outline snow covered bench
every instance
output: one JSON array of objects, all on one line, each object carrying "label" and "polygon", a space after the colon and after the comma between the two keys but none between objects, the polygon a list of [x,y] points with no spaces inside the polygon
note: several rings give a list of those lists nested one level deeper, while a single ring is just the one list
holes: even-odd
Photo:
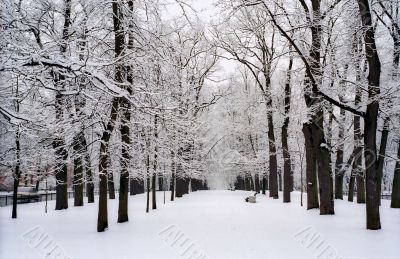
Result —
[{"label": "snow covered bench", "polygon": [[246,202],[252,203],[256,203],[256,197],[257,193],[256,192],[253,196],[249,196],[246,198],[245,199]]}]

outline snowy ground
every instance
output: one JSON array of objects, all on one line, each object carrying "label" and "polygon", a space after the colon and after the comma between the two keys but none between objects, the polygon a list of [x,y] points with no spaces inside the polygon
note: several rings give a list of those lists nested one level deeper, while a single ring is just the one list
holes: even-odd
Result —
[{"label": "snowy ground", "polygon": [[[11,207],[0,208],[0,258],[8,259],[29,258],[44,258],[45,253],[53,249],[63,252],[57,252],[75,259],[84,258],[136,258],[140,259],[159,258],[167,259],[190,258],[190,254],[197,254],[191,258],[228,259],[237,259],[254,258],[258,259],[301,258],[316,258],[320,253],[322,258],[365,259],[380,258],[391,259],[400,258],[397,251],[400,239],[400,210],[389,209],[389,201],[383,201],[381,212],[383,229],[379,231],[365,231],[365,206],[345,201],[335,201],[336,216],[320,216],[317,210],[308,211],[299,205],[299,193],[292,194],[294,202],[287,204],[259,195],[257,204],[249,204],[242,201],[250,192],[233,191],[202,191],[187,195],[175,201],[163,204],[163,194],[158,192],[158,209],[145,214],[145,195],[130,196],[129,207],[130,223],[117,224],[117,200],[109,201],[109,230],[103,233],[96,233],[97,204],[87,204],[79,208],[72,207],[65,211],[54,211],[54,201],[49,202],[49,212],[44,214],[44,203],[19,205],[18,220],[11,220]],[[51,241],[46,248],[46,242],[37,242],[39,234]]]}]

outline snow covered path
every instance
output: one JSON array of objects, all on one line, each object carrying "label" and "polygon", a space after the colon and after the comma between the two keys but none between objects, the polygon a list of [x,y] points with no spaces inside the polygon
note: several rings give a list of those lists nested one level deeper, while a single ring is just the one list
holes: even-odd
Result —
[{"label": "snow covered path", "polygon": [[[130,223],[116,224],[118,207],[117,200],[109,201],[109,230],[103,233],[96,233],[97,204],[86,204],[81,208],[71,207],[65,211],[54,211],[54,201],[49,203],[49,212],[44,214],[44,203],[20,205],[17,221],[10,219],[11,207],[0,208],[0,259],[43,258],[43,248],[30,246],[27,238],[22,235],[37,226],[51,237],[53,244],[58,244],[69,257],[74,259],[87,258],[133,258],[144,259],[157,258],[168,259],[189,258],[189,252],[197,252],[209,259],[237,259],[254,258],[258,259],[303,258],[316,258],[320,252],[323,258],[364,259],[374,258],[394,259],[400,256],[395,253],[400,241],[400,210],[389,209],[389,201],[382,201],[381,218],[383,227],[381,231],[365,231],[365,206],[344,201],[335,201],[336,216],[320,216],[317,210],[308,211],[300,206],[298,193],[293,194],[293,203],[283,204],[281,200],[274,200],[262,195],[258,196],[256,204],[249,204],[242,201],[250,192],[234,191],[202,191],[189,194],[173,202],[168,201],[163,205],[163,194],[158,192],[158,209],[145,214],[145,195],[130,196],[129,207]],[[172,246],[171,237],[176,234],[181,234],[188,241],[180,247],[179,241]],[[180,256],[187,247],[188,252]],[[337,257],[324,257],[331,254]]]}]

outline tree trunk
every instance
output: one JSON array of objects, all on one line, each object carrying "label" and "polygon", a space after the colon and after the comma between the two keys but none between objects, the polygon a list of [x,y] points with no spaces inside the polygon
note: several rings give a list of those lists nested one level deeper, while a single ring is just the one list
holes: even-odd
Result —
[{"label": "tree trunk", "polygon": [[389,119],[385,117],[381,137],[381,139],[379,153],[378,162],[377,176],[378,180],[377,187],[377,200],[380,206],[381,204],[381,190],[383,174],[384,162],[386,153],[386,149],[389,131]]},{"label": "tree trunk", "polygon": [[362,22],[365,32],[364,36],[365,50],[368,63],[369,72],[368,77],[368,95],[369,99],[364,120],[364,146],[365,144],[364,154],[366,166],[366,203],[367,219],[366,228],[372,230],[376,230],[381,228],[380,220],[379,205],[377,198],[377,185],[376,142],[377,121],[379,108],[379,99],[377,97],[380,92],[380,80],[381,66],[375,42],[375,34],[368,0],[358,0],[359,9]]},{"label": "tree trunk", "polygon": [[[110,115],[110,119],[104,132],[101,139],[100,149],[99,178],[99,208],[97,230],[98,232],[102,232],[108,228],[107,194],[107,184],[109,185],[110,199],[115,198],[114,183],[112,177],[112,173],[109,175],[108,169],[110,164],[109,143],[111,135],[114,129],[114,125],[117,118],[120,99],[115,97],[113,99],[111,111]],[[123,55],[124,41],[124,35],[121,29],[120,20],[121,10],[118,2],[112,2],[113,19],[115,38],[115,57],[118,58]],[[117,62],[115,69],[115,81],[122,84],[124,80],[124,66]],[[108,177],[112,179],[107,179]]]},{"label": "tree trunk", "polygon": [[174,195],[178,198],[181,198],[183,195],[183,189],[184,179],[181,178],[183,177],[177,177],[176,180],[176,195]]},{"label": "tree trunk", "polygon": [[[268,121],[268,125],[269,155],[269,187],[270,191],[269,193],[269,197],[273,197],[274,199],[278,199],[279,197],[278,188],[277,163],[276,150],[275,141],[274,128],[272,111],[269,111],[267,117]],[[271,102],[270,106],[268,104],[269,109],[272,109],[272,99],[267,102]]]},{"label": "tree trunk", "polygon": [[317,179],[316,172],[316,160],[314,150],[312,146],[313,144],[313,136],[310,124],[303,124],[303,132],[305,139],[306,166],[306,182],[307,182],[306,186],[307,196],[307,209],[319,208],[318,193]]},{"label": "tree trunk", "polygon": [[98,216],[97,231],[101,232],[105,231],[108,227],[107,190],[108,178],[107,180],[108,173],[108,169],[110,164],[109,149],[109,143],[111,135],[113,131],[115,122],[117,117],[118,103],[118,99],[114,97],[111,109],[110,118],[105,130],[103,132],[100,144],[99,170],[99,207]]},{"label": "tree trunk", "polygon": [[[131,103],[124,97],[120,97],[120,113],[122,113],[120,132],[122,144],[122,151],[120,163],[121,165],[120,179],[119,194],[118,223],[126,222],[129,220],[128,213],[128,207],[129,175],[129,164],[131,160],[131,139],[130,134],[131,112]],[[125,33],[123,25],[124,17],[121,8],[117,7],[118,13],[118,22],[114,24],[115,34],[115,48],[119,57],[123,54]],[[128,83],[124,88],[132,96],[132,90],[130,86],[133,84],[132,66],[126,66],[126,75]],[[133,37],[131,29],[133,25],[129,24],[128,39],[128,45],[127,47],[130,51],[133,47]],[[133,1],[128,1],[128,6],[131,13],[133,13]],[[121,67],[125,64],[117,65]]]},{"label": "tree trunk", "polygon": [[343,200],[343,186],[344,172],[343,168],[344,156],[344,135],[345,115],[345,111],[344,109],[340,109],[340,116],[338,120],[339,126],[339,132],[338,141],[339,141],[336,153],[335,179],[335,199],[339,199]]},{"label": "tree trunk", "polygon": [[[62,129],[58,129],[56,138],[53,142],[53,148],[57,151],[55,151],[57,159],[56,168],[56,179],[57,183],[56,190],[56,205],[55,209],[58,210],[67,209],[68,207],[67,175],[67,168],[66,161],[68,157],[68,152],[65,148],[65,142],[63,134]],[[67,43],[69,36],[69,30],[71,23],[71,0],[65,0],[64,21],[62,36],[62,43],[60,47],[60,50],[62,54],[66,53]],[[56,121],[58,125],[63,119],[63,97],[59,90],[56,94],[56,103],[55,107],[56,111]],[[61,73],[55,73],[56,80],[54,84],[63,86],[65,82],[65,76]]]},{"label": "tree trunk", "polygon": [[291,102],[291,72],[293,64],[293,59],[291,55],[290,55],[288,71],[287,72],[287,77],[285,87],[285,97],[284,101],[285,111],[285,117],[281,133],[284,164],[283,173],[284,186],[283,189],[283,203],[287,203],[291,201],[290,193],[293,189],[293,185],[291,173],[292,169],[291,168],[291,161],[289,149],[288,144],[288,136],[289,118],[289,114]]},{"label": "tree trunk", "polygon": [[255,175],[255,191],[258,193],[260,193],[260,182],[259,175],[257,172]]},{"label": "tree trunk", "polygon": [[114,172],[110,171],[108,173],[108,189],[109,199],[115,199],[115,189],[113,173]]},{"label": "tree trunk", "polygon": [[[146,176],[147,174],[146,181],[146,187],[147,191],[146,202],[146,213],[150,212],[149,211],[150,203],[150,170],[150,157],[149,153],[147,153],[146,158]],[[148,149],[146,150],[149,150],[149,146]]]},{"label": "tree trunk", "polygon": [[158,147],[157,143],[158,139],[158,115],[155,115],[154,120],[154,137],[155,141],[154,154],[153,167],[152,186],[152,210],[157,209],[156,200],[156,194],[157,188],[156,190],[157,176],[157,167]]},{"label": "tree trunk", "polygon": [[122,109],[123,115],[121,119],[122,124],[120,129],[122,144],[122,156],[120,162],[121,166],[119,193],[118,221],[118,223],[122,223],[129,220],[128,213],[128,205],[129,171],[129,165],[131,158],[130,154],[131,150],[130,149],[131,145],[130,130],[130,124],[131,110],[130,112],[131,107],[129,101],[124,101]]},{"label": "tree trunk", "polygon": [[399,139],[398,147],[397,160],[394,173],[393,180],[392,192],[391,199],[391,208],[400,208],[400,141]]},{"label": "tree trunk", "polygon": [[[93,174],[90,163],[90,158],[87,148],[85,148],[85,162],[86,180],[86,192],[88,200],[88,203],[94,203],[94,181]],[[86,147],[86,141],[84,145]]]},{"label": "tree trunk", "polygon": [[352,169],[349,185],[348,196],[348,200],[349,202],[353,202],[355,181],[355,176],[353,175],[353,171]]},{"label": "tree trunk", "polygon": [[74,206],[83,206],[84,202],[83,201],[83,190],[84,184],[83,173],[82,152],[83,148],[81,144],[83,142],[82,139],[83,137],[84,139],[83,132],[80,132],[74,142],[74,146],[73,147],[75,156],[74,161],[74,174],[73,178],[74,192]]},{"label": "tree trunk", "polygon": [[[318,150],[317,169],[319,182],[320,200],[320,215],[327,215],[334,214],[334,206],[333,185],[333,178],[331,172],[332,172],[331,167],[331,157],[329,149],[323,145],[319,145]],[[323,134],[323,131],[317,130],[322,134]],[[324,140],[320,142],[323,144]]]},{"label": "tree trunk", "polygon": [[278,183],[279,191],[282,191],[282,174],[280,170],[278,172]]},{"label": "tree trunk", "polygon": [[[66,161],[68,158],[68,153],[65,147],[65,141],[61,138],[57,137],[53,142],[53,146],[56,151],[57,162],[56,175],[56,205],[55,209],[57,210],[68,209],[68,201],[67,178],[67,166]],[[58,111],[58,119],[61,116]]]},{"label": "tree trunk", "polygon": [[175,166],[176,168],[175,159],[175,154],[172,150],[171,152],[171,170],[172,172],[170,185],[171,197],[171,201],[174,201],[175,193],[176,184],[175,183],[176,179],[175,175],[176,177]]},{"label": "tree trunk", "polygon": [[[74,157],[75,155],[74,164],[74,206],[83,206],[83,199],[84,179],[83,172],[86,171],[86,183],[87,181],[86,190],[89,204],[94,202],[94,189],[92,171],[91,171],[89,154],[87,149],[87,145],[85,135],[85,127],[83,121],[80,116],[81,116],[81,111],[85,105],[85,99],[79,94],[74,97],[75,109],[76,116],[74,117],[78,120],[78,124],[81,129],[75,137],[74,146]],[[86,27],[78,44],[79,61],[84,62],[85,60],[85,56],[87,41],[86,36],[87,30]],[[85,78],[78,78],[79,82],[79,89],[85,89]]]},{"label": "tree trunk", "polygon": [[349,202],[353,202],[354,196],[354,190],[356,177],[355,166],[354,156],[355,154],[355,150],[353,150],[353,154],[352,155],[353,157],[351,161],[348,165],[352,167],[350,176],[350,180],[348,194],[348,200]]},{"label": "tree trunk", "polygon": [[266,195],[267,183],[267,179],[265,174],[264,172],[262,179],[262,194]]},{"label": "tree trunk", "polygon": [[[17,127],[15,142],[16,146],[16,158],[15,173],[14,177],[13,194],[12,214],[12,218],[17,218],[17,212],[18,192],[18,188],[21,175],[20,166],[21,162],[20,155],[20,126]],[[17,110],[16,108],[17,114],[19,111],[19,104],[17,100]],[[18,93],[18,88],[17,90],[17,95]]]}]

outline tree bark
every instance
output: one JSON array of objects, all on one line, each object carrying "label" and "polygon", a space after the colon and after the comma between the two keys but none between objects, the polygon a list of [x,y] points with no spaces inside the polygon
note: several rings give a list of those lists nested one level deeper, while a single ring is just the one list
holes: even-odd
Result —
[{"label": "tree bark", "polygon": [[98,216],[97,231],[101,232],[105,231],[108,227],[107,191],[108,177],[108,169],[110,164],[109,149],[109,143],[111,135],[113,131],[115,122],[117,117],[118,103],[118,99],[114,98],[112,104],[110,118],[105,130],[103,132],[100,144],[99,170],[99,207]]},{"label": "tree bark", "polygon": [[293,188],[292,178],[291,173],[292,169],[291,168],[291,161],[289,149],[288,144],[288,136],[289,118],[289,114],[291,102],[291,72],[293,64],[293,60],[292,56],[290,56],[286,82],[285,87],[285,97],[284,101],[285,113],[285,117],[281,132],[282,144],[284,164],[283,171],[284,188],[283,189],[283,202],[286,203],[290,202],[291,200],[290,194]]},{"label": "tree bark", "polygon": [[[146,202],[146,213],[150,212],[149,211],[150,205],[150,157],[149,153],[147,153],[146,158],[146,177],[146,187],[147,191]],[[149,150],[149,147],[146,149]]]},{"label": "tree bark", "polygon": [[183,177],[177,177],[176,180],[176,193],[175,197],[180,198],[183,196],[183,191],[184,179],[181,178]]},{"label": "tree bark", "polygon": [[175,193],[176,183],[175,185],[176,177],[176,171],[175,156],[175,152],[171,151],[171,172],[172,170],[170,186],[171,196],[171,201],[174,201]]},{"label": "tree bark", "polygon": [[264,172],[262,179],[262,194],[266,195],[267,183],[267,179],[265,174]]},{"label": "tree bark", "polygon": [[[115,199],[115,189],[113,173],[114,172],[110,171],[108,173],[108,189],[109,199]],[[110,156],[109,157],[111,160]]]},{"label": "tree bark", "polygon": [[366,228],[372,230],[376,230],[381,228],[380,220],[379,205],[377,198],[377,184],[376,141],[377,122],[379,107],[379,99],[377,97],[380,92],[380,80],[381,66],[375,41],[375,32],[372,23],[372,17],[368,0],[358,0],[359,9],[363,27],[365,31],[364,36],[365,50],[368,63],[369,72],[368,77],[368,95],[369,99],[364,120],[364,146],[365,144],[364,154],[366,166],[366,205],[367,217]]},{"label": "tree bark", "polygon": [[[17,128],[15,140],[16,148],[16,158],[15,173],[14,178],[13,193],[12,214],[12,218],[17,218],[17,212],[18,192],[18,188],[20,180],[21,175],[20,166],[21,162],[20,155],[21,148],[20,150],[20,126],[17,127]],[[19,112],[19,102],[17,99],[17,107],[16,111]],[[17,92],[18,94],[18,89]]]},{"label": "tree bark", "polygon": [[[360,121],[361,120],[360,116],[355,114],[354,117],[354,150],[355,160],[354,158],[352,173],[355,178],[356,182],[357,190],[357,203],[361,204],[365,203],[365,188],[364,173],[362,165],[363,147],[362,134],[361,130]],[[362,95],[361,89],[357,86],[355,94],[355,106],[358,107],[361,101]],[[361,82],[362,78],[362,69],[358,61],[356,64],[356,78],[357,82]],[[356,55],[360,55],[362,47],[361,44],[361,40],[356,37],[355,42],[355,51]]]},{"label": "tree bark", "polygon": [[[57,183],[56,190],[56,210],[68,209],[68,202],[67,179],[67,168],[66,161],[68,157],[68,152],[65,148],[65,142],[63,134],[61,129],[57,129],[58,133],[55,140],[53,142],[53,148],[57,151],[55,151],[57,159],[56,172],[56,179]],[[62,36],[62,43],[60,47],[61,54],[66,54],[67,42],[69,35],[69,30],[71,23],[71,0],[65,0],[64,21]],[[56,120],[58,125],[63,119],[63,97],[59,90],[56,94]],[[55,84],[62,86],[65,82],[65,76],[61,73],[55,73]]]},{"label": "tree bark", "polygon": [[120,163],[121,163],[120,183],[119,192],[118,222],[119,223],[125,222],[129,220],[128,213],[128,205],[129,171],[129,163],[131,159],[130,152],[131,143],[130,132],[130,121],[131,113],[130,109],[131,107],[129,102],[125,101],[123,104],[124,106],[122,111],[124,116],[120,119],[122,124],[120,130],[122,142],[122,155]]},{"label": "tree bark", "polygon": [[340,116],[338,119],[339,126],[339,130],[338,141],[339,141],[336,153],[335,180],[335,199],[339,199],[343,200],[343,186],[344,172],[343,168],[344,156],[344,135],[345,115],[345,111],[344,109],[340,109]]},{"label": "tree bark", "polygon": [[383,173],[384,163],[386,152],[386,148],[388,139],[389,129],[389,119],[385,117],[381,136],[381,140],[380,144],[379,155],[377,163],[378,163],[377,176],[378,180],[377,185],[377,200],[380,206],[381,204],[381,192]]},{"label": "tree bark", "polygon": [[154,120],[154,137],[155,141],[154,154],[153,166],[152,185],[152,210],[157,209],[156,200],[156,191],[157,191],[156,187],[157,179],[157,167],[158,147],[157,143],[158,139],[158,115],[155,115]]},{"label": "tree bark", "polygon": [[[122,144],[122,151],[120,163],[121,165],[120,179],[119,194],[118,223],[127,222],[129,219],[128,212],[129,166],[131,158],[131,139],[130,134],[131,112],[131,105],[129,101],[126,97],[120,97],[120,111],[122,114],[120,131]],[[118,56],[123,55],[125,33],[123,25],[124,19],[123,13],[121,9],[118,9],[118,23],[115,24],[115,47],[118,52]],[[131,86],[133,83],[132,66],[126,66],[126,74],[128,85],[123,88],[132,96],[132,90]],[[133,47],[133,37],[131,27],[133,26],[129,23],[128,40],[128,48],[130,51]],[[129,12],[133,13],[133,1],[128,1]]]},{"label": "tree bark", "polygon": [[258,193],[260,193],[260,182],[259,175],[257,172],[255,175],[255,191]]},{"label": "tree bark", "polygon": [[397,160],[394,173],[393,180],[392,192],[391,199],[391,208],[400,208],[400,141],[399,139],[398,147]]},{"label": "tree bark", "polygon": [[82,206],[84,205],[83,198],[83,189],[84,185],[83,172],[83,168],[82,155],[83,148],[81,144],[83,142],[85,142],[81,139],[84,138],[83,132],[80,132],[74,142],[74,146],[73,147],[75,155],[74,162],[74,175],[73,179],[74,191],[74,206]]},{"label": "tree bark", "polygon": [[[112,103],[110,119],[102,136],[100,145],[99,180],[99,206],[97,230],[99,232],[105,231],[108,227],[107,191],[107,184],[109,185],[110,199],[115,197],[114,184],[113,179],[107,179],[107,177],[112,178],[112,173],[109,175],[108,169],[110,164],[109,143],[115,124],[118,114],[119,105],[120,101],[119,98],[114,97]],[[112,5],[113,20],[115,36],[115,57],[118,58],[123,55],[124,41],[124,35],[121,31],[120,23],[120,19],[121,10],[118,2],[114,1]],[[124,65],[118,62],[115,68],[115,81],[121,84],[124,80]]]},{"label": "tree bark", "polygon": [[[268,122],[268,135],[269,145],[268,143],[269,149],[269,187],[270,191],[269,193],[269,197],[274,197],[272,198],[277,199],[279,198],[278,187],[278,179],[276,150],[275,141],[274,128],[272,111],[269,111],[267,116]],[[269,100],[267,106],[270,109],[272,109],[272,100]]]},{"label": "tree bark", "polygon": [[[88,203],[94,203],[94,182],[93,173],[91,167],[89,154],[86,147],[85,149],[85,163],[86,181],[86,192],[88,200]],[[86,141],[84,144],[85,148],[86,146]]]},{"label": "tree bark", "polygon": [[308,124],[303,124],[303,132],[305,140],[306,165],[306,179],[307,185],[306,183],[307,199],[307,209],[319,208],[318,194],[318,190],[316,170],[316,160],[313,145],[312,125]]}]

